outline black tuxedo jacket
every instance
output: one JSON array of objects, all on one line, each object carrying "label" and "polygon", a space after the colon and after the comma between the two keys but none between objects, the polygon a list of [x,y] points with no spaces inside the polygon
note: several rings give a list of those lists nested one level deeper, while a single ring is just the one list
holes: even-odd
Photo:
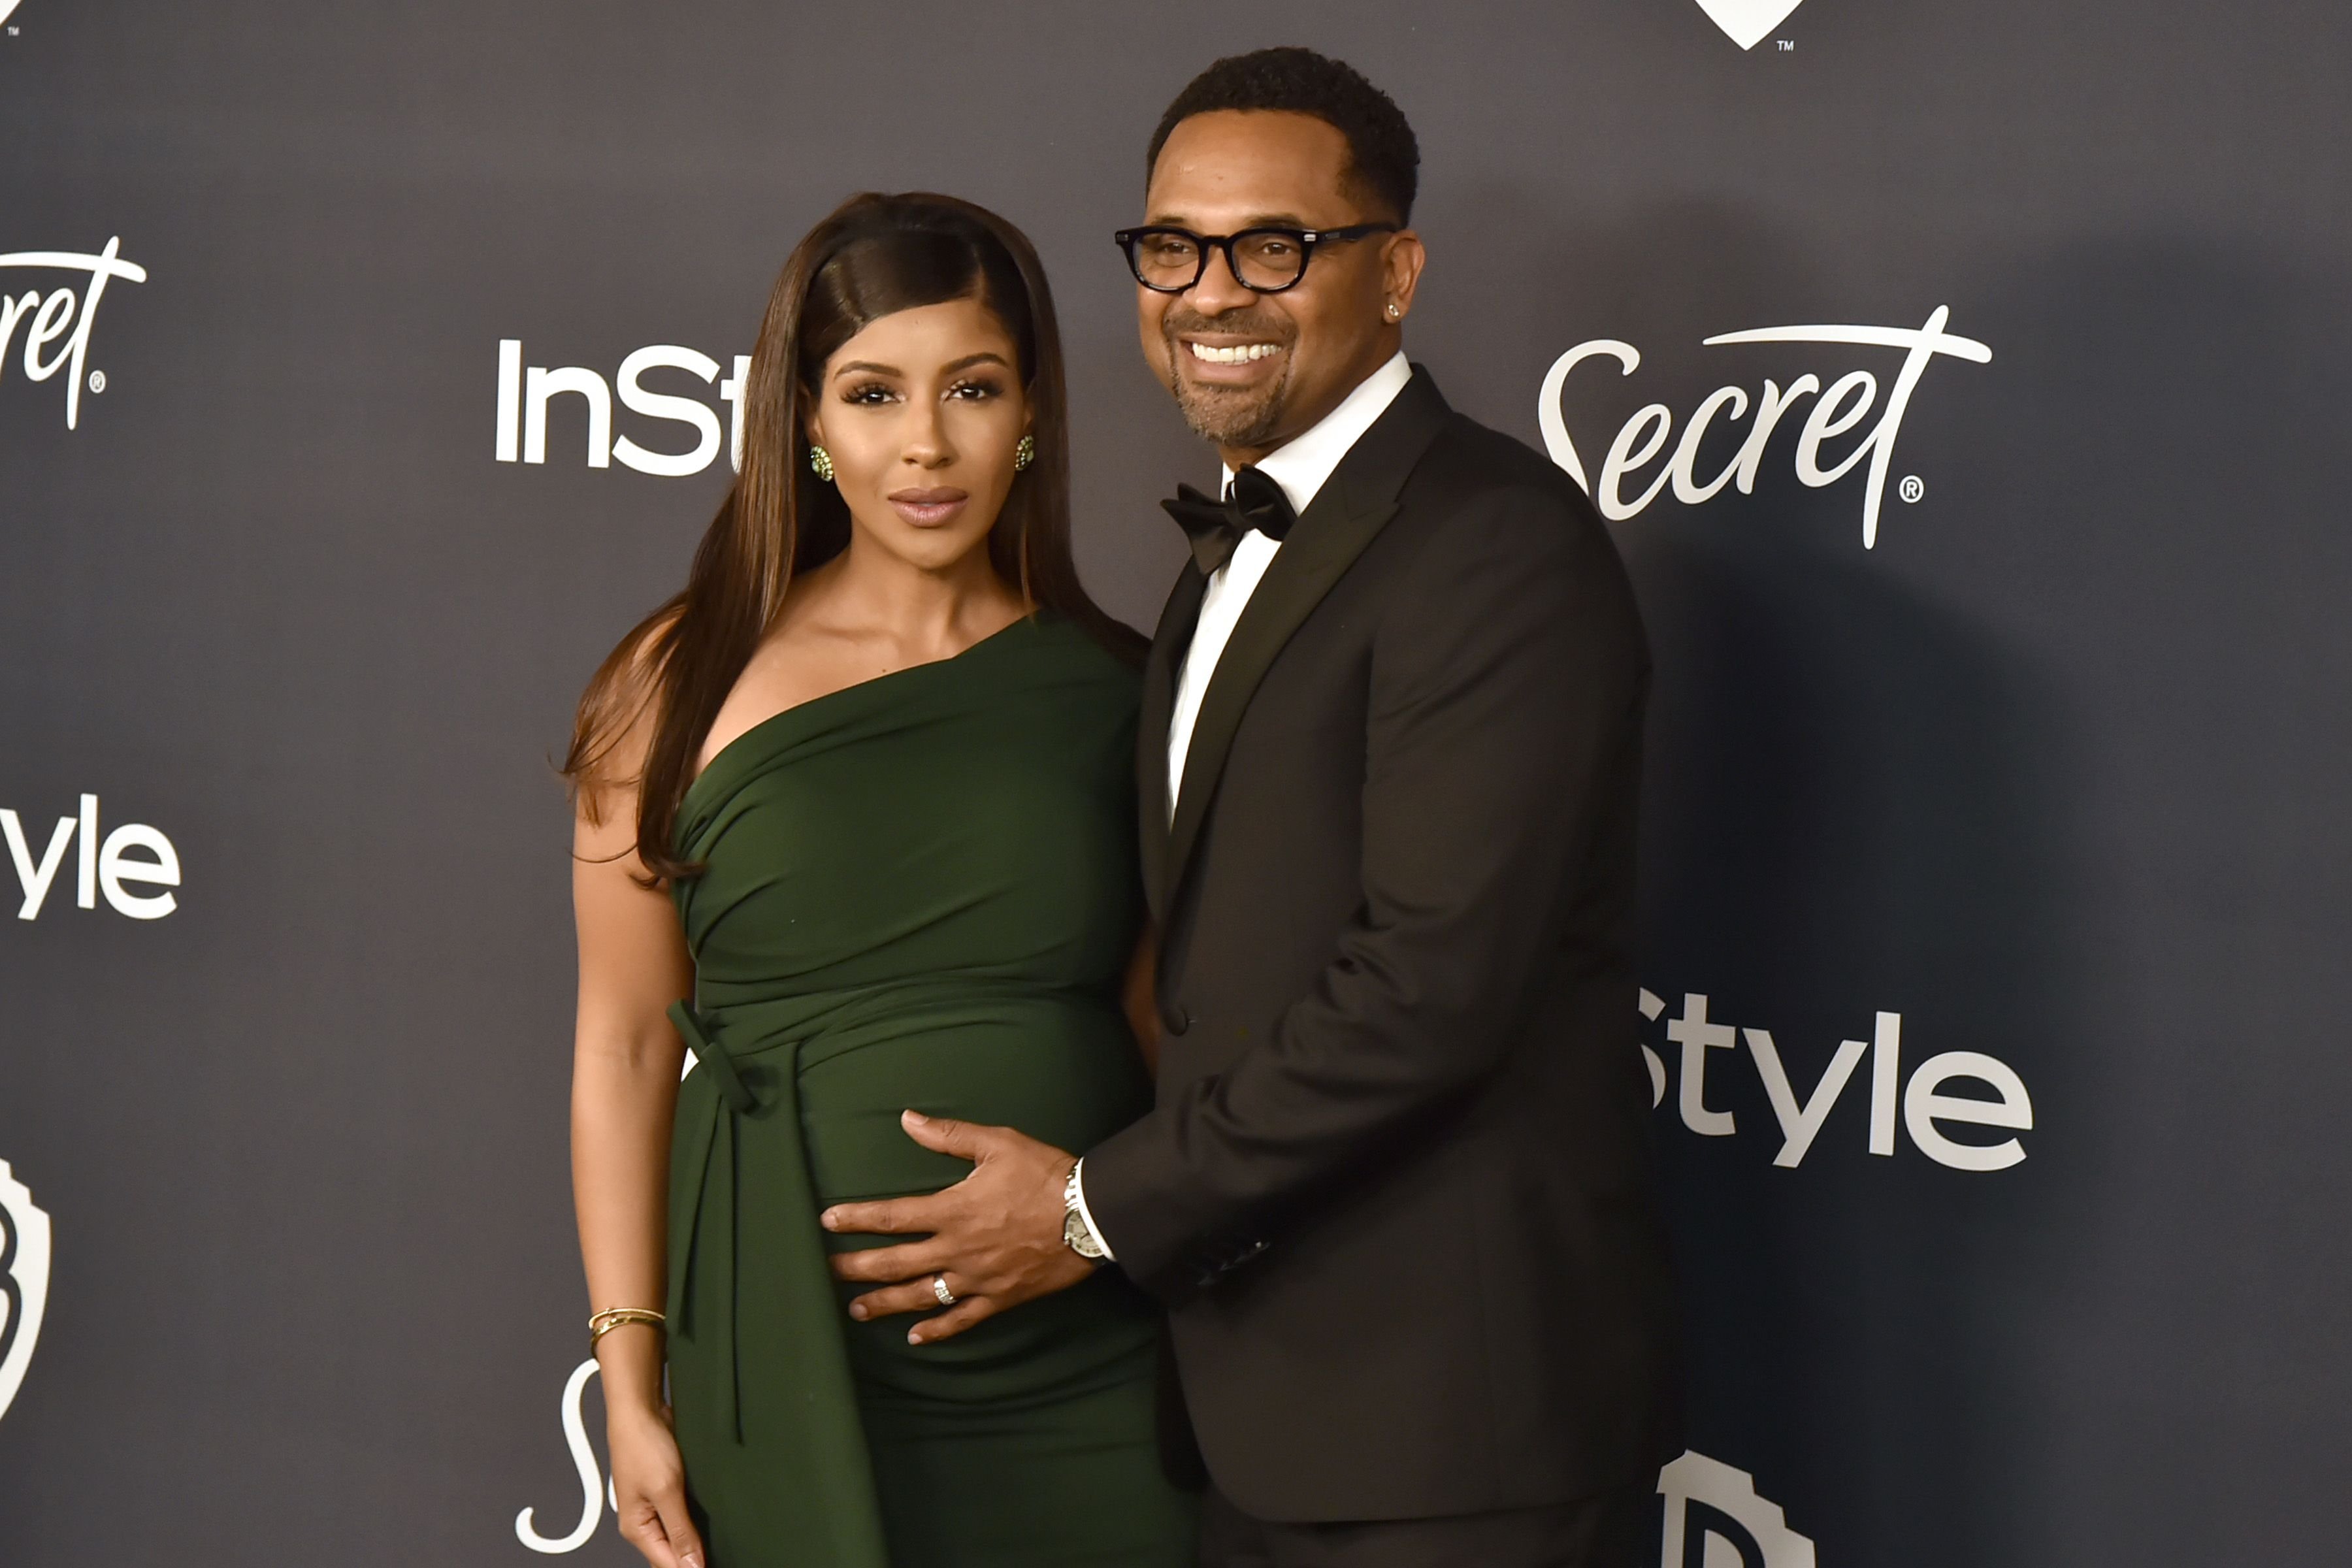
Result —
[{"label": "black tuxedo jacket", "polygon": [[1156,1110],[1086,1154],[1087,1204],[1122,1268],[1168,1305],[1178,1372],[1210,1476],[1239,1508],[1271,1521],[1399,1519],[1540,1505],[1650,1475],[1664,1457],[1674,1369],[1671,1287],[1649,1176],[1648,1081],[1639,1058],[1629,940],[1646,647],[1621,560],[1581,490],[1529,448],[1453,412],[1422,369],[1317,492],[1249,600],[1204,693],[1171,825],[1165,752],[1175,680],[1205,586],[1189,563],[1159,624],[1146,676],[1139,762],[1146,886],[1162,934],[1158,977],[1163,1028]]}]

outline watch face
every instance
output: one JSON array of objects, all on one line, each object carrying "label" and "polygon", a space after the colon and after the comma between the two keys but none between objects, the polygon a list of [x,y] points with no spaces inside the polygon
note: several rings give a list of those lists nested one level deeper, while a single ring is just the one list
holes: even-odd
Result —
[{"label": "watch face", "polygon": [[1103,1255],[1088,1235],[1083,1218],[1076,1209],[1066,1211],[1064,1237],[1066,1244],[1081,1256],[1089,1259],[1098,1258]]}]

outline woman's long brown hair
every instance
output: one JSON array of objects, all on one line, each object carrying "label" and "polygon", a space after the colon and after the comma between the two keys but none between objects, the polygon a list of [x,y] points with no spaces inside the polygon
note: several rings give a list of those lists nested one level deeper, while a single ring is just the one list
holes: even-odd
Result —
[{"label": "woman's long brown hair", "polygon": [[793,574],[829,561],[849,544],[851,519],[838,490],[810,470],[805,423],[824,363],[870,321],[902,310],[975,297],[999,317],[1018,346],[1036,453],[1015,479],[986,545],[995,572],[1031,605],[1062,613],[1122,658],[1138,659],[1142,638],[1094,605],[1080,584],[1071,550],[1066,396],[1061,348],[1050,289],[1034,247],[1013,225],[980,206],[941,195],[856,195],[816,226],[789,257],[772,291],[751,360],[740,475],[696,551],[686,586],[634,628],[604,661],[582,698],[562,773],[593,821],[597,787],[610,783],[603,768],[617,742],[650,707],[655,721],[638,786],[636,847],[647,872],[661,880],[697,873],[675,846],[676,821],[702,744],[723,701],[782,610]]}]

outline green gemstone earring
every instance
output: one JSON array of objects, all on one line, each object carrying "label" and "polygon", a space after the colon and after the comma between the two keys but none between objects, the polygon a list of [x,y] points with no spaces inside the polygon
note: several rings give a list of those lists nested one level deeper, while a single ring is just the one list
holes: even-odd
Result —
[{"label": "green gemstone earring", "polygon": [[1024,434],[1016,446],[1013,465],[1016,472],[1024,470],[1033,463],[1035,453],[1035,445],[1033,436]]},{"label": "green gemstone earring", "polygon": [[829,454],[821,445],[812,443],[810,448],[810,465],[814,472],[824,481],[831,482],[835,477],[835,468]]}]

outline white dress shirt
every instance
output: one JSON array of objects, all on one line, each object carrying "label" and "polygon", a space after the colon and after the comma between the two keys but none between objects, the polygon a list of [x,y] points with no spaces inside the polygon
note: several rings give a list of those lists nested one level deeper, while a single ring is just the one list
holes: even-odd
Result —
[{"label": "white dress shirt", "polygon": [[[1210,575],[1175,696],[1168,742],[1169,810],[1172,821],[1198,712],[1221,655],[1255,590],[1281,547],[1279,542],[1253,529],[1238,542],[1230,559]],[[1303,514],[1342,458],[1399,395],[1411,378],[1411,367],[1402,350],[1364,381],[1316,426],[1260,460],[1256,467],[1281,487],[1296,513]],[[1234,470],[1225,468],[1221,495],[1230,491]]]},{"label": "white dress shirt", "polygon": [[[1198,713],[1218,661],[1248,602],[1281,547],[1280,542],[1254,529],[1238,542],[1230,558],[1210,575],[1176,690],[1168,741],[1168,804],[1172,820]],[[1261,459],[1255,466],[1281,487],[1296,513],[1303,515],[1339,464],[1411,380],[1411,366],[1402,350],[1354,388],[1341,403],[1308,430]],[[1078,1166],[1077,1207],[1086,1229],[1108,1258],[1112,1256],[1085,1204],[1082,1160]],[[1234,470],[1225,468],[1221,495],[1229,492]]]}]

